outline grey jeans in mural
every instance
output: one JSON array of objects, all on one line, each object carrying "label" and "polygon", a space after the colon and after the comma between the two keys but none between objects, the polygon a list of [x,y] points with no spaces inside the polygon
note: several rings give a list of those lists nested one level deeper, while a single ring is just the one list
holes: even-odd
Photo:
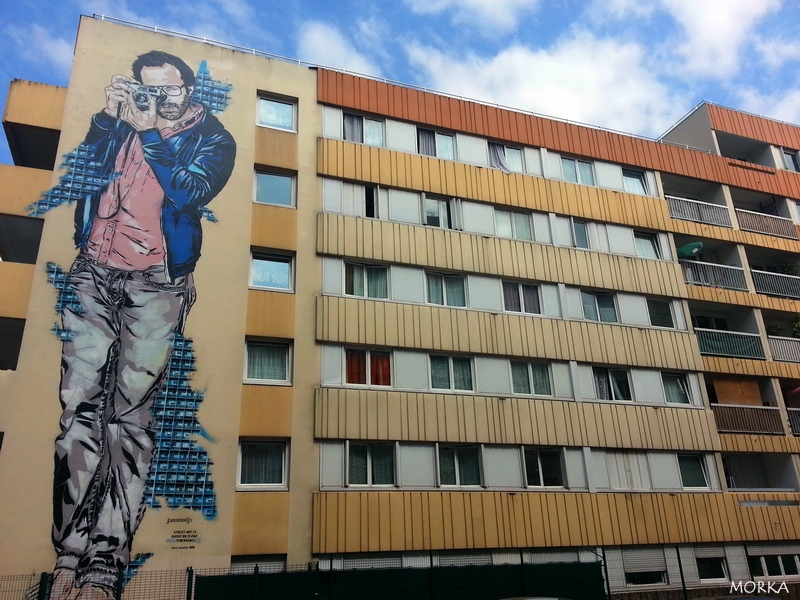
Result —
[{"label": "grey jeans in mural", "polygon": [[56,567],[77,570],[77,582],[114,585],[118,572],[128,564],[133,536],[144,514],[143,496],[154,449],[152,402],[167,369],[174,332],[180,332],[195,295],[191,274],[169,283],[162,266],[142,271],[123,271],[100,266],[79,255],[70,272],[70,283],[80,303],[80,311],[74,302],[63,311],[63,326],[75,336],[63,344],[60,398],[63,410],[55,446],[54,509],[53,542],[58,555]]}]

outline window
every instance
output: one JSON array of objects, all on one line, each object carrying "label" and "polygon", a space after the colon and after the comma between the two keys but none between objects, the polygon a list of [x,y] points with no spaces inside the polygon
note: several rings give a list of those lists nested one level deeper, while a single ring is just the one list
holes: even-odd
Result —
[{"label": "window", "polygon": [[419,154],[436,157],[442,159],[455,160],[455,149],[454,136],[445,134],[422,128],[417,128],[418,146],[418,150]]},{"label": "window", "polygon": [[289,256],[260,254],[261,253],[253,253],[252,257],[251,272],[251,286],[261,288],[291,291],[293,288],[293,259]]},{"label": "window", "polygon": [[572,219],[573,238],[573,245],[578,248],[589,249],[590,247],[588,230],[588,226],[586,222]]},{"label": "window", "polygon": [[238,483],[240,488],[253,489],[286,486],[286,442],[240,442],[239,471],[239,478]]},{"label": "window", "polygon": [[481,486],[480,446],[448,446],[438,445],[439,485]]},{"label": "window", "polygon": [[362,443],[348,442],[348,485],[395,485],[395,445],[390,443]]},{"label": "window", "polygon": [[296,102],[261,97],[259,101],[258,124],[264,126],[290,131],[296,131]]},{"label": "window", "polygon": [[689,392],[689,388],[685,374],[675,373],[662,373],[662,379],[666,398],[666,402],[670,403],[685,404],[691,404],[691,397]]},{"label": "window", "polygon": [[609,484],[609,488],[613,490],[647,490],[652,489],[652,485],[646,452],[641,452],[622,450],[608,450],[604,451]]},{"label": "window", "polygon": [[636,255],[641,258],[660,259],[659,243],[656,235],[649,233],[634,231],[634,238]]},{"label": "window", "polygon": [[430,357],[431,381],[431,389],[460,390],[473,391],[472,366],[472,362],[470,358],[462,357],[455,357],[432,355]]},{"label": "window", "polygon": [[347,141],[366,144],[380,147],[384,146],[384,125],[383,121],[346,113],[343,116],[343,139]]},{"label": "window", "polygon": [[440,305],[459,307],[466,307],[466,295],[465,280],[464,276],[452,276],[430,273],[426,274],[428,298],[428,303]]},{"label": "window", "polygon": [[453,215],[451,209],[451,201],[448,199],[441,199],[426,196],[424,199],[424,225],[446,229],[455,229],[454,224]]},{"label": "window", "polygon": [[293,176],[284,174],[263,172],[256,172],[256,195],[255,202],[262,204],[266,204],[282,206],[294,206],[294,191],[295,185]]},{"label": "window", "polygon": [[694,327],[702,329],[707,329],[725,331],[729,330],[728,326],[727,319],[723,317],[715,317],[703,315],[693,315],[691,319]]},{"label": "window", "polygon": [[547,396],[552,396],[552,389],[549,365],[544,363],[532,363],[511,361],[511,365],[513,392],[519,394],[531,394]]},{"label": "window", "polygon": [[785,149],[783,151],[784,161],[786,169],[797,172],[800,172],[800,162],[798,159],[798,155],[797,151]]},{"label": "window", "polygon": [[672,312],[672,303],[669,301],[647,298],[647,302],[648,311],[651,326],[656,327],[675,328]]},{"label": "window", "polygon": [[633,399],[627,370],[601,367],[593,367],[593,375],[597,399],[620,401],[630,401]]},{"label": "window", "polygon": [[345,349],[345,369],[346,375],[345,380],[346,384],[360,385],[391,386],[391,359],[390,352],[371,350]]},{"label": "window", "polygon": [[251,381],[263,381],[281,383],[289,383],[290,363],[289,359],[290,353],[290,347],[288,343],[274,343],[247,341],[247,360],[245,378]]},{"label": "window", "polygon": [[524,456],[526,479],[526,485],[530,487],[564,487],[564,482],[561,453],[561,449],[545,449],[526,447],[524,449]]},{"label": "window", "polygon": [[562,173],[564,181],[589,185],[595,185],[595,180],[593,170],[593,166],[591,162],[561,157]]},{"label": "window", "polygon": [[635,548],[622,548],[622,559],[626,585],[632,586],[665,584],[668,580],[665,556],[662,547],[639,547]]},{"label": "window", "polygon": [[678,456],[679,469],[683,488],[701,488],[705,489],[709,488],[704,457],[698,454],[682,454]]},{"label": "window", "polygon": [[780,555],[750,556],[748,558],[751,572],[753,577],[776,576],[787,576],[800,574],[798,567],[798,554],[782,554]]},{"label": "window", "polygon": [[622,169],[623,187],[626,192],[634,194],[647,195],[647,189],[646,180],[644,172],[628,169]]},{"label": "window", "polygon": [[662,584],[667,582],[666,571],[639,571],[641,572],[625,573],[626,585],[647,585]]},{"label": "window", "polygon": [[541,314],[541,306],[539,292],[539,287],[536,285],[502,281],[503,291],[504,307],[506,311],[515,312],[522,312],[530,314]]},{"label": "window", "polygon": [[584,318],[588,320],[606,322],[617,322],[617,315],[615,305],[614,295],[606,293],[590,292],[581,291],[581,296]]},{"label": "window", "polygon": [[524,172],[523,152],[522,148],[506,146],[497,143],[489,142],[489,161],[491,167],[500,169],[507,172]]},{"label": "window", "polygon": [[345,294],[353,296],[372,298],[384,299],[388,298],[388,268],[384,266],[374,266],[345,263]]},{"label": "window", "polygon": [[510,238],[529,241],[533,241],[533,229],[531,223],[531,219],[530,214],[500,210],[495,210],[495,227],[496,235],[500,237]]},{"label": "window", "polygon": [[700,580],[707,580],[728,579],[726,562],[724,557],[696,557],[696,563]]}]

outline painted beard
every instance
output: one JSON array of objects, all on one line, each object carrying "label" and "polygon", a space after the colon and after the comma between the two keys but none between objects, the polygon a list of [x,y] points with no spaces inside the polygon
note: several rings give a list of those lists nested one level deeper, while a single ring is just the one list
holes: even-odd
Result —
[{"label": "painted beard", "polygon": [[162,118],[172,121],[179,119],[185,114],[190,102],[190,98],[188,94],[186,94],[182,102],[179,104],[172,102],[166,101],[162,104],[158,105],[155,112]]}]

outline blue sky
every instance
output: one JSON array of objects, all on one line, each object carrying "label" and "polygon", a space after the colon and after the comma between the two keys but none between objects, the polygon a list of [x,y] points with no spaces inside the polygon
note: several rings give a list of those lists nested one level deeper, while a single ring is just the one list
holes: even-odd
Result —
[{"label": "blue sky", "polygon": [[[231,0],[111,0],[2,0],[0,63],[0,103],[4,104],[9,80],[19,78],[66,86],[80,14],[99,14],[178,31],[473,98],[656,138],[702,100],[800,124],[800,21],[797,0],[393,0],[283,1]],[[5,138],[0,141],[0,163],[11,162]]]}]

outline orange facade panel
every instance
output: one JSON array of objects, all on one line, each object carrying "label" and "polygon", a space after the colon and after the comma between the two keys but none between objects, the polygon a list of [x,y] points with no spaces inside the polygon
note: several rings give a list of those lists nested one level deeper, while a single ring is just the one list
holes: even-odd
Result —
[{"label": "orange facade panel", "polygon": [[706,104],[711,123],[713,129],[789,148],[796,149],[800,148],[800,127],[791,124],[737,111],[711,104]]}]

